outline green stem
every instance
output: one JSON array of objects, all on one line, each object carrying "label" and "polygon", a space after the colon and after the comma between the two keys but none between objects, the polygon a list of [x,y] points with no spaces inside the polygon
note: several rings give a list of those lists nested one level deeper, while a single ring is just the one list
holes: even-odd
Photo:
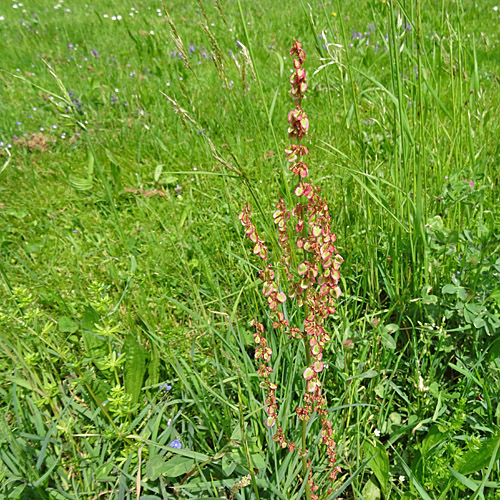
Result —
[{"label": "green stem", "polygon": [[[308,475],[307,456],[304,454],[302,457],[302,471],[304,479],[306,482],[305,491],[307,500],[311,500],[312,499],[310,487],[308,480]],[[307,445],[307,422],[303,420],[302,423],[302,451],[305,452]],[[311,366],[311,355],[306,335],[303,337],[306,356],[306,366]],[[307,315],[307,304],[304,304],[304,311],[306,317]]]},{"label": "green stem", "polygon": [[[307,500],[311,500],[311,495],[310,486],[308,480],[308,475],[307,456],[304,454],[302,457],[302,468],[303,480],[306,481],[305,491]],[[303,453],[306,449],[307,424],[307,423],[304,419],[302,422],[302,447]]]},{"label": "green stem", "polygon": [[238,383],[238,396],[239,416],[239,420],[242,437],[243,444],[250,475],[256,499],[260,500],[258,488],[255,474],[249,451],[248,444],[246,437],[245,430],[243,412],[241,387]]}]

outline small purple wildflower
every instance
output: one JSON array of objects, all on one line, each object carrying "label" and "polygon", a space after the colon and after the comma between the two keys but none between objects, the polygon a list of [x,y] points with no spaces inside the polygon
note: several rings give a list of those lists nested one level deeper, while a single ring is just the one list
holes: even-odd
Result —
[{"label": "small purple wildflower", "polygon": [[172,389],[172,385],[171,387],[168,383],[164,383],[166,384],[160,385],[160,389],[162,389],[166,391],[170,391]]},{"label": "small purple wildflower", "polygon": [[469,187],[470,185],[471,189],[474,185],[474,183],[472,179],[469,183]]},{"label": "small purple wildflower", "polygon": [[172,441],[169,446],[176,449],[181,449],[182,447],[181,442],[177,439],[173,441]]},{"label": "small purple wildflower", "polygon": [[67,47],[69,51],[73,50],[74,46],[72,43],[69,43],[67,46]]},{"label": "small purple wildflower", "polygon": [[100,55],[99,54],[97,50],[95,49],[91,49],[91,55],[96,58]]}]

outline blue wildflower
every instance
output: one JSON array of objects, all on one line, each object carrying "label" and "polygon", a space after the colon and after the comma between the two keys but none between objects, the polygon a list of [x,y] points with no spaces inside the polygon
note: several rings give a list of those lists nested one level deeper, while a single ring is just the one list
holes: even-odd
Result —
[{"label": "blue wildflower", "polygon": [[176,449],[181,449],[182,447],[181,442],[177,439],[173,441],[172,441],[169,446]]}]

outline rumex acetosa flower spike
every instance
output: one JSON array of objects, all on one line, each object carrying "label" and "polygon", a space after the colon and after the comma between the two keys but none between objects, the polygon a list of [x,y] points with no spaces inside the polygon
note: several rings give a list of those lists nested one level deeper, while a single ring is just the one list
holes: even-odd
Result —
[{"label": "rumex acetosa flower spike", "polygon": [[[340,470],[336,463],[336,454],[332,426],[327,417],[327,401],[323,394],[321,375],[327,367],[323,359],[326,345],[331,339],[326,322],[335,311],[336,302],[340,295],[340,267],[343,261],[335,246],[336,237],[331,229],[332,222],[328,204],[321,196],[321,190],[311,182],[306,181],[309,171],[305,158],[309,151],[301,142],[309,130],[309,119],[302,106],[307,88],[307,75],[303,66],[306,57],[301,43],[295,40],[290,53],[293,57],[293,71],[290,78],[292,98],[295,106],[288,114],[288,132],[292,143],[285,150],[290,171],[299,178],[293,194],[299,199],[291,210],[287,209],[284,200],[280,199],[272,216],[278,234],[276,250],[282,253],[276,264],[267,263],[258,276],[262,282],[262,295],[266,299],[273,328],[276,333],[284,333],[291,339],[301,340],[305,343],[308,361],[302,372],[305,389],[302,405],[295,409],[299,421],[308,421],[314,412],[321,418],[321,443],[325,446],[328,459],[328,480],[333,481]],[[263,324],[253,319],[255,348],[255,357],[260,363],[257,373],[261,379],[260,385],[266,392],[264,409],[266,414],[265,426],[277,429],[273,439],[281,448],[299,452],[299,457],[308,457],[308,451],[287,440],[279,423],[277,385],[270,380],[273,370],[270,365],[273,352],[266,337]],[[253,254],[268,262],[268,249],[265,241],[258,235],[249,206],[245,205],[239,216],[247,237],[253,243]],[[289,301],[305,310],[305,318],[302,325],[292,326],[287,318],[285,305]],[[318,487],[314,482],[311,467],[309,476],[301,479],[307,481],[313,499],[319,498]],[[291,314],[292,319],[300,316]]]},{"label": "rumex acetosa flower spike", "polygon": [[251,218],[252,214],[250,208],[247,203],[239,215],[239,218],[242,224],[245,228],[245,232],[247,236],[254,244],[253,253],[259,256],[262,260],[267,260],[267,247],[264,240],[259,237],[256,230],[255,225],[251,222]]}]

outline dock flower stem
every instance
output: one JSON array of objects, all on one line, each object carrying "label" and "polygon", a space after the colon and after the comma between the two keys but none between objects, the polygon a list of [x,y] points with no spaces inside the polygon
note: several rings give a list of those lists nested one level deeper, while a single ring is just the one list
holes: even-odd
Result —
[{"label": "dock flower stem", "polygon": [[[320,375],[324,370],[323,353],[326,343],[332,339],[325,326],[326,320],[335,313],[335,304],[341,293],[339,285],[340,269],[343,259],[338,253],[335,244],[336,237],[332,231],[328,204],[320,195],[320,190],[312,181],[308,181],[309,169],[305,160],[309,149],[301,143],[309,131],[309,119],[302,106],[307,88],[307,75],[303,66],[306,58],[302,44],[295,40],[289,53],[293,56],[293,71],[290,78],[292,98],[295,106],[288,114],[288,134],[292,143],[284,151],[287,156],[290,172],[298,177],[294,193],[299,202],[289,211],[281,198],[272,217],[278,233],[278,248],[272,249],[272,255],[280,255],[275,264],[270,263],[270,250],[264,239],[260,237],[253,222],[250,205],[245,205],[239,216],[247,237],[253,243],[253,254],[264,261],[265,266],[258,275],[263,284],[262,293],[267,301],[274,331],[304,342],[306,365],[302,374],[305,384],[305,392],[302,403],[295,410],[302,429],[300,446],[288,439],[279,424],[279,410],[276,395],[277,385],[271,381],[273,370],[270,364],[273,352],[268,342],[264,325],[255,319],[250,322],[255,329],[254,339],[256,345],[255,358],[261,362],[257,372],[261,379],[260,385],[266,392],[265,402],[266,426],[277,429],[273,439],[281,448],[298,453],[302,461],[302,481],[306,481],[305,494],[307,500],[318,500],[320,493],[314,479],[307,444],[307,423],[315,412],[321,420],[321,444],[325,446],[328,463],[326,473],[328,487],[322,494],[329,495],[340,468],[336,464],[336,444],[333,438],[333,428],[327,417],[327,402],[322,390]],[[282,310],[283,306],[288,300],[303,310],[303,323],[298,325],[291,325]]]}]

